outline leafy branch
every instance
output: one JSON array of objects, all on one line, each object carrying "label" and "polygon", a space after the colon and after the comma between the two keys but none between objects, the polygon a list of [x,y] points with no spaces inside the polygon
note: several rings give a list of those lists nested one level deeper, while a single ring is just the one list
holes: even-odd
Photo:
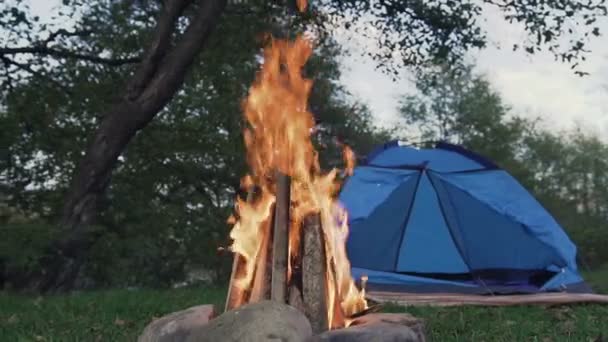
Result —
[{"label": "leafy branch", "polygon": [[80,30],[71,32],[64,29],[60,29],[50,34],[46,39],[39,42],[34,42],[31,46],[15,47],[6,47],[0,48],[0,57],[12,56],[22,54],[29,54],[80,60],[112,66],[118,66],[126,64],[133,64],[141,61],[141,57],[111,58],[102,57],[98,55],[81,53],[61,48],[57,48],[48,46],[59,37],[83,37],[91,34],[92,30]]}]

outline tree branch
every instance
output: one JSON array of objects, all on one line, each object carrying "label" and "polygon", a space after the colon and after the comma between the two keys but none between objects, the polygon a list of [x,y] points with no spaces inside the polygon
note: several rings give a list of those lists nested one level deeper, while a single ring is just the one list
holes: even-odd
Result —
[{"label": "tree branch", "polygon": [[145,118],[138,118],[143,120],[138,120],[137,125],[142,127],[149,122],[158,111],[171,99],[175,92],[183,82],[186,72],[206,42],[209,35],[216,24],[226,5],[226,0],[216,0],[212,1],[203,1],[199,6],[198,10],[195,16],[177,44],[166,57],[161,65],[141,95],[137,102],[142,108],[144,112],[155,113]]},{"label": "tree branch", "polygon": [[154,36],[149,48],[144,55],[138,68],[132,80],[127,87],[127,99],[132,100],[138,97],[149,82],[151,78],[155,75],[159,65],[162,61],[170,47],[171,37],[174,30],[175,24],[185,9],[191,4],[192,0],[174,0],[165,2],[158,17],[158,21]]},{"label": "tree branch", "polygon": [[25,64],[19,63],[7,57],[0,55],[0,59],[7,65],[12,65],[23,71],[30,73],[30,74],[47,80],[68,94],[71,94],[71,91],[65,86],[59,82],[48,76],[42,73],[31,68],[29,65]]},{"label": "tree branch", "polygon": [[48,35],[50,36],[41,43],[43,44],[33,44],[36,45],[48,46],[49,43],[53,41],[59,36],[69,37],[80,36],[78,37],[90,35],[93,31],[89,30],[82,30],[70,32],[64,29],[60,29],[56,31]]},{"label": "tree branch", "polygon": [[57,37],[61,36],[66,37],[80,37],[89,35],[93,32],[90,30],[79,30],[71,32],[64,29],[60,29],[51,33],[50,33],[48,37],[42,41],[34,42],[30,46],[18,47],[6,47],[0,48],[0,56],[23,54],[30,54],[82,60],[102,64],[113,66],[117,66],[125,64],[131,64],[140,62],[140,57],[122,58],[106,58],[98,56],[71,51],[61,48],[57,48],[49,47],[49,43],[55,41]]},{"label": "tree branch", "polygon": [[[109,108],[88,147],[84,157],[75,172],[65,203],[62,222],[78,238],[78,230],[94,221],[97,197],[104,192],[118,157],[125,147],[136,133],[154,118],[158,111],[168,103],[182,83],[188,68],[205,44],[210,33],[216,25],[227,0],[207,0],[200,3],[196,17],[192,20],[181,40],[173,49],[168,49],[169,37],[172,33],[172,28],[180,12],[191,2],[187,0],[173,0],[166,3],[155,34],[142,63],[151,65],[141,66],[135,74],[136,79],[129,85],[134,93],[129,94],[119,102]],[[137,85],[144,79],[150,79],[141,95],[134,99],[129,98],[137,94]],[[167,56],[159,60],[165,53],[164,49],[171,50]]]},{"label": "tree branch", "polygon": [[14,89],[13,83],[13,79],[10,73],[9,68],[10,64],[8,60],[8,59],[3,57],[1,59],[5,67],[4,68],[4,72],[5,80],[3,81],[0,89],[3,90],[8,87],[9,91],[13,91]]},{"label": "tree branch", "polygon": [[[97,209],[99,200],[107,188],[119,156],[138,131],[145,127],[173,97],[182,84],[189,68],[205,45],[212,30],[216,27],[226,5],[226,0],[206,0],[198,2],[195,14],[181,38],[175,45],[171,47],[171,38],[175,30],[175,23],[191,0],[170,0],[165,2],[151,42],[132,81],[128,85],[126,95],[107,107],[100,123],[88,145],[84,156],[74,172],[64,205],[61,221],[65,233],[50,244],[47,253],[40,261],[41,269],[23,275],[23,282],[32,284],[40,291],[57,291],[71,288],[88,251],[103,232],[91,225],[97,220]],[[12,53],[33,53],[40,50],[57,54],[56,50],[38,47],[17,51],[13,49]],[[74,58],[74,54],[60,56]]]},{"label": "tree branch", "polygon": [[85,54],[61,49],[50,48],[45,46],[33,46],[31,47],[0,48],[0,56],[22,54],[29,54],[49,56],[60,58],[74,59],[109,65],[110,66],[118,66],[128,64],[132,64],[140,62],[141,58],[140,57],[120,58],[108,58],[92,55]]}]

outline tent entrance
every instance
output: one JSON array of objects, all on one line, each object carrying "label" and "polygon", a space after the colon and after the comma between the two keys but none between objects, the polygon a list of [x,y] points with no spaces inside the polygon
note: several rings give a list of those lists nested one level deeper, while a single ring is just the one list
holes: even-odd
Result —
[{"label": "tent entrance", "polygon": [[432,273],[410,272],[398,272],[400,275],[458,283],[480,287],[481,292],[494,293],[518,293],[537,292],[550,280],[558,273],[546,270],[525,270],[503,269],[487,269],[485,270],[479,270],[472,273]]}]

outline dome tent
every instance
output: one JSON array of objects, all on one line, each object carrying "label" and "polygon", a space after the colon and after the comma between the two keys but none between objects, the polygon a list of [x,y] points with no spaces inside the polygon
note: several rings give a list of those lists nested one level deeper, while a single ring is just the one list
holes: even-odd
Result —
[{"label": "dome tent", "polygon": [[368,276],[367,288],[409,292],[500,293],[532,293],[552,291],[591,292],[578,273],[576,262],[576,247],[553,217],[509,174],[487,159],[456,145],[441,143],[430,149],[415,149],[395,141],[383,145],[369,155],[365,164],[355,168],[354,173],[345,183],[340,194],[340,201],[348,211],[350,231],[347,243],[347,250],[355,279]]}]

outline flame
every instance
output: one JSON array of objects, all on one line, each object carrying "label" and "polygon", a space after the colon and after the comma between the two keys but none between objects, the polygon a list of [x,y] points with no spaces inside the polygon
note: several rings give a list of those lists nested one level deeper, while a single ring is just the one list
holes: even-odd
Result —
[{"label": "flame", "polygon": [[307,1],[305,0],[296,0],[298,10],[301,12],[304,12],[306,10],[307,6]]},{"label": "flame", "polygon": [[[328,317],[331,329],[349,325],[348,317],[367,308],[365,293],[356,287],[350,272],[350,264],[345,247],[348,234],[347,213],[338,203],[336,199],[340,186],[337,169],[323,174],[319,166],[318,155],[311,140],[315,124],[314,117],[306,108],[312,85],[312,80],[303,78],[301,70],[312,53],[312,43],[301,36],[292,41],[272,40],[264,52],[264,62],[243,104],[243,112],[247,127],[243,130],[250,173],[243,178],[241,184],[246,189],[256,188],[255,200],[249,201],[237,199],[236,214],[231,221],[234,225],[230,234],[233,242],[230,250],[243,256],[246,270],[236,278],[236,285],[243,290],[252,287],[256,256],[260,253],[264,234],[269,234],[269,224],[276,191],[274,176],[277,170],[291,177],[290,229],[289,244],[290,262],[298,260],[301,224],[306,215],[319,214],[322,225],[325,244]],[[347,174],[351,174],[355,161],[354,154],[350,148],[343,146]],[[288,278],[293,265],[289,265]]]},{"label": "flame", "polygon": [[343,158],[346,164],[345,173],[346,175],[350,176],[353,174],[355,165],[356,163],[356,158],[355,154],[351,148],[347,145],[343,144],[339,142],[338,144],[343,147]]}]

